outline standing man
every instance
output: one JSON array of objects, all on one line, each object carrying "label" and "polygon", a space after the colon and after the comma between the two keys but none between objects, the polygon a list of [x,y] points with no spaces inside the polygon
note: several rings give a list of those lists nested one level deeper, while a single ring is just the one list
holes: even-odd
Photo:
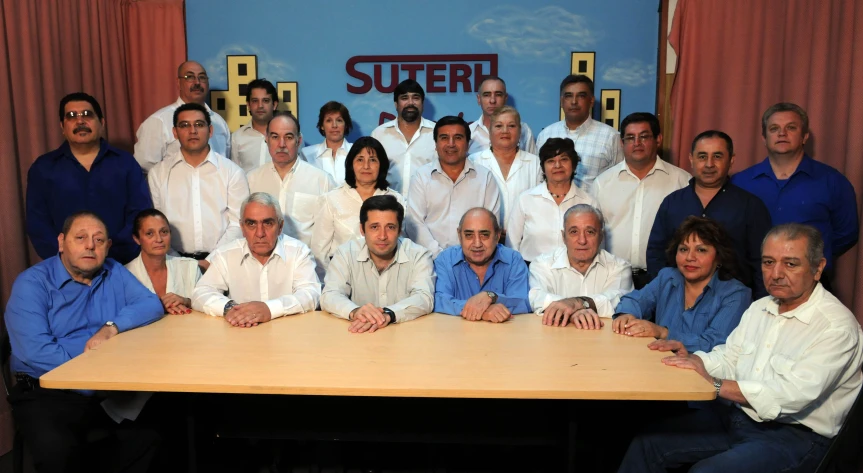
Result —
[{"label": "standing man", "polygon": [[569,75],[560,84],[560,106],[563,110],[565,119],[550,125],[540,132],[536,145],[538,150],[550,137],[573,139],[580,161],[575,178],[576,186],[589,193],[596,177],[605,170],[624,160],[624,154],[616,129],[592,119],[591,114],[595,102],[593,81],[585,75]]},{"label": "standing man", "polygon": [[[768,156],[762,162],[732,176],[733,183],[759,197],[765,204],[770,212],[774,224],[794,222],[812,225],[820,231],[824,238],[827,275],[831,274],[835,259],[857,243],[859,226],[855,192],[853,187],[845,176],[832,167],[816,160],[805,154],[804,146],[809,136],[809,121],[807,112],[798,105],[791,103],[778,103],[767,109],[762,116],[762,133]],[[822,284],[830,290],[829,278],[821,277]]]},{"label": "standing man", "polygon": [[177,101],[159,110],[145,120],[138,129],[136,134],[137,140],[134,151],[135,158],[146,173],[165,158],[178,152],[180,144],[172,131],[172,120],[175,110],[183,104],[195,103],[205,108],[209,122],[213,123],[213,131],[210,135],[210,145],[216,153],[226,157],[230,157],[230,132],[227,124],[222,117],[211,110],[206,103],[209,91],[209,78],[204,67],[194,61],[186,61],[178,67],[177,81],[179,96]]},{"label": "standing man", "polygon": [[691,177],[687,172],[659,158],[657,152],[663,142],[659,121],[655,115],[643,111],[628,115],[622,122],[620,136],[623,146],[625,160],[613,166],[598,176],[594,183],[592,191],[600,209],[606,220],[606,246],[612,254],[630,262],[632,266],[632,278],[635,290],[643,288],[651,279],[647,272],[646,255],[648,240],[658,210],[664,198],[673,191],[686,187]]},{"label": "standing man", "polygon": [[172,233],[178,238],[171,238],[172,249],[182,256],[197,259],[204,270],[209,264],[205,259],[216,247],[240,238],[242,234],[239,223],[241,202],[249,195],[249,187],[245,176],[240,167],[210,147],[208,141],[213,128],[210,122],[210,115],[205,107],[196,103],[183,104],[175,110],[173,118],[173,133],[180,145],[180,150],[154,166],[147,176],[155,208],[163,212],[171,223]]},{"label": "standing man", "polygon": [[[471,139],[468,154],[472,155],[490,149],[490,136],[489,129],[491,122],[491,117],[494,112],[506,105],[508,97],[504,80],[496,76],[485,76],[479,86],[477,94],[477,104],[481,107],[482,113],[479,119],[470,124]],[[518,144],[518,148],[536,156],[538,149],[532,131],[526,122],[521,122],[521,132]]]},{"label": "standing man", "polygon": [[391,164],[388,172],[387,179],[391,187],[407,199],[412,179],[420,167],[432,161],[435,157],[435,143],[433,137],[435,123],[422,117],[425,93],[422,87],[414,79],[407,79],[398,84],[393,93],[397,118],[379,126],[370,134],[383,145]]},{"label": "standing man", "polygon": [[319,197],[336,187],[330,174],[298,158],[302,139],[299,129],[299,123],[290,112],[280,112],[270,120],[265,130],[268,155],[271,159],[267,164],[257,168],[248,175],[250,193],[265,192],[277,199],[283,212],[284,225],[281,231],[310,247],[312,231],[319,204]]},{"label": "standing man", "polygon": [[693,215],[710,218],[721,224],[731,237],[736,254],[741,282],[753,289],[753,301],[765,296],[767,292],[760,277],[761,261],[761,243],[771,226],[770,214],[762,201],[752,194],[732,184],[728,176],[734,157],[732,140],[725,132],[709,130],[701,133],[693,140],[690,161],[694,177],[686,187],[671,193],[661,203],[650,234],[647,249],[647,265],[651,278],[656,277],[661,269],[676,264],[667,259],[666,249],[675,231],[687,217]]},{"label": "standing man", "polygon": [[110,145],[102,136],[104,121],[101,107],[94,97],[82,92],[67,94],[60,102],[59,111],[60,125],[65,141],[59,148],[39,157],[28,171],[26,210],[27,233],[38,255],[44,260],[58,254],[58,236],[67,217],[78,211],[87,210],[99,215],[114,238],[107,255],[124,265],[138,256],[139,248],[132,238],[132,224],[137,213],[151,206],[150,193],[140,167],[132,155]]},{"label": "standing man", "polygon": [[273,84],[265,79],[255,79],[248,84],[246,99],[247,112],[251,116],[251,120],[231,134],[230,159],[237,164],[248,174],[260,166],[267,164],[270,160],[270,155],[267,151],[266,136],[267,127],[278,105],[277,92]]},{"label": "standing man", "polygon": [[438,159],[419,168],[412,183],[408,203],[408,218],[407,235],[415,242],[429,249],[436,257],[443,249],[459,244],[458,234],[453,234],[460,216],[473,207],[485,207],[497,218],[500,214],[501,199],[499,190],[491,171],[467,159],[467,151],[470,135],[468,124],[462,118],[455,116],[445,116],[435,124],[433,132]]}]

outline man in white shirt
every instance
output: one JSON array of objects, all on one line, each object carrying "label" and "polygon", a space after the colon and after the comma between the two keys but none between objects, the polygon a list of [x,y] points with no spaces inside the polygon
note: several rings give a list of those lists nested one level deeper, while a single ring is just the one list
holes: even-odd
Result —
[{"label": "man in white shirt", "polygon": [[241,202],[249,195],[249,187],[242,169],[231,161],[211,148],[208,141],[212,128],[210,116],[202,105],[192,103],[181,105],[173,114],[173,132],[181,148],[153,167],[147,176],[154,206],[168,217],[174,236],[171,240],[172,250],[182,256],[197,259],[204,270],[209,264],[205,259],[216,247],[241,237],[242,233],[239,224]]},{"label": "man in white shirt", "polygon": [[408,223],[406,232],[409,238],[430,250],[435,257],[447,247],[459,245],[457,228],[460,218],[471,208],[484,207],[500,219],[501,196],[493,175],[489,170],[467,159],[467,150],[470,139],[469,125],[460,117],[446,116],[436,123],[433,132],[438,159],[419,168],[411,186],[408,202]]},{"label": "man in white shirt", "polygon": [[212,123],[213,130],[210,134],[210,145],[215,152],[226,157],[230,157],[230,132],[227,124],[221,116],[213,112],[206,103],[209,90],[209,78],[204,67],[194,61],[187,61],[179,66],[177,82],[179,94],[177,101],[159,110],[145,120],[139,127],[136,133],[137,140],[134,149],[134,155],[145,174],[154,166],[168,156],[176,153],[181,146],[172,130],[172,120],[175,110],[183,104],[194,103],[203,106],[210,117],[207,121]]},{"label": "man in white shirt", "polygon": [[273,84],[265,79],[256,79],[248,83],[246,97],[246,114],[251,116],[251,120],[231,134],[230,151],[230,159],[241,167],[247,174],[270,161],[270,155],[267,151],[266,136],[267,127],[278,105],[277,91]]},{"label": "man in white shirt", "polygon": [[381,142],[391,163],[387,177],[390,187],[401,194],[407,199],[412,178],[420,167],[432,161],[435,157],[435,141],[432,134],[436,123],[422,117],[425,93],[422,87],[414,79],[407,79],[398,84],[394,91],[394,102],[398,118],[378,126],[370,135]]},{"label": "man in white shirt", "polygon": [[611,317],[621,297],[632,290],[631,268],[629,263],[600,248],[604,233],[603,217],[601,212],[588,204],[578,204],[567,210],[564,216],[563,240],[565,246],[544,254],[535,259],[530,266],[530,287],[529,298],[532,310],[541,315],[543,324],[553,326],[566,326],[570,321],[579,329],[599,329],[605,324],[599,319]]},{"label": "man in white shirt", "polygon": [[364,239],[352,240],[338,248],[329,265],[321,298],[321,309],[352,322],[348,330],[355,333],[372,332],[392,324],[409,321],[432,312],[434,304],[434,290],[435,276],[431,252],[407,239],[399,239],[404,217],[404,208],[392,194],[369,197],[362,205],[360,211],[360,229]]},{"label": "man in white shirt", "polygon": [[574,141],[580,160],[575,179],[576,185],[583,190],[590,192],[594,181],[599,174],[623,160],[624,154],[617,131],[606,124],[593,120],[591,116],[595,100],[593,80],[583,75],[568,75],[560,84],[560,106],[563,110],[565,119],[550,125],[540,132],[536,145],[538,150],[550,137],[569,138]]},{"label": "man in white shirt", "polygon": [[727,401],[661,423],[633,440],[619,471],[664,471],[682,464],[695,464],[690,471],[743,472],[783,471],[815,472],[832,439],[839,431],[861,388],[863,355],[862,331],[853,314],[818,282],[826,264],[824,243],[819,231],[811,226],[792,223],[777,226],[769,231],[762,245],[762,269],[764,284],[771,295],[754,302],[724,345],[717,346],[709,353],[699,352],[689,355],[679,341],[653,341],[651,348],[666,351],[676,350],[676,355],[662,359],[665,364],[695,371],[716,388],[717,397]]},{"label": "man in white shirt", "polygon": [[667,195],[676,190],[686,187],[691,177],[689,173],[659,158],[657,152],[663,142],[659,121],[655,115],[645,112],[629,114],[622,122],[620,135],[623,146],[625,160],[611,167],[597,177],[592,188],[593,195],[606,220],[606,246],[613,255],[631,262],[634,288],[641,289],[651,280],[647,272],[646,252],[648,240],[659,206]]},{"label": "man in white shirt", "polygon": [[269,162],[248,174],[250,193],[265,192],[276,198],[284,212],[284,224],[281,232],[310,246],[315,217],[319,209],[319,197],[335,188],[335,183],[329,174],[298,158],[299,151],[302,140],[298,120],[289,112],[279,112],[270,121],[265,130]]},{"label": "man in white shirt", "polygon": [[[472,155],[490,149],[490,135],[489,130],[492,114],[506,104],[508,96],[504,80],[496,76],[485,76],[479,86],[477,93],[477,103],[482,111],[481,116],[474,122],[470,124],[471,139],[468,154]],[[522,121],[520,138],[518,144],[520,149],[532,154],[536,155],[538,150],[532,131],[526,122]]]},{"label": "man in white shirt", "polygon": [[236,327],[251,327],[287,315],[312,311],[316,310],[321,294],[321,287],[315,271],[315,263],[307,246],[297,240],[282,234],[283,215],[275,198],[265,193],[256,193],[249,196],[242,204],[242,230],[244,238],[219,247],[211,256],[211,266],[198,283],[192,297],[193,308],[213,316],[223,316],[227,322]]}]

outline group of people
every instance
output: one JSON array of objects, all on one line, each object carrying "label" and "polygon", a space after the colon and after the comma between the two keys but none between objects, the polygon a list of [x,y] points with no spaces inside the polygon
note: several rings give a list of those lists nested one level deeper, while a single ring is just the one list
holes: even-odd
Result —
[{"label": "group of people", "polygon": [[[655,115],[635,112],[622,120],[620,132],[591,118],[595,97],[591,79],[571,74],[559,86],[564,119],[545,127],[536,138],[507,100],[506,83],[496,76],[483,79],[476,97],[483,114],[471,124],[454,115],[433,122],[423,117],[424,90],[411,78],[398,84],[393,94],[397,117],[350,144],[346,139],[353,126],[347,107],[332,101],[320,108],[317,127],[324,141],[305,148],[297,117],[279,111],[275,86],[261,78],[247,86],[248,123],[231,134],[224,121],[207,106],[209,79],[202,65],[189,60],[178,68],[179,100],[150,116],[138,129],[134,155],[113,147],[102,136],[104,120],[100,104],[87,93],[68,94],[60,103],[59,116],[65,143],[36,160],[27,175],[27,232],[42,261],[18,276],[5,312],[17,384],[9,400],[39,471],[77,471],[85,459],[80,447],[86,428],[104,421],[98,394],[40,389],[39,376],[117,334],[157,321],[162,315],[201,311],[239,327],[252,327],[279,317],[320,309],[347,320],[350,332],[369,333],[437,311],[473,321],[506,322],[513,314],[536,313],[546,326],[599,329],[608,323],[616,334],[651,339],[650,349],[674,352],[664,363],[700,372],[728,403],[695,412],[634,441],[621,467],[625,471],[657,471],[686,462],[725,469],[723,457],[805,470],[837,432],[861,387],[861,330],[853,315],[829,292],[828,276],[836,257],[857,243],[858,221],[854,188],[840,172],[804,154],[810,128],[805,110],[791,103],[776,104],[763,113],[762,132],[768,155],[764,161],[730,177],[734,157],[733,140],[723,131],[707,130],[694,138],[689,158],[693,175],[658,158],[663,136]],[[153,446],[145,440],[111,452],[118,465],[147,465]],[[689,429],[694,421],[711,427],[712,450],[684,446],[700,437]],[[672,447],[688,454],[666,455]]]}]

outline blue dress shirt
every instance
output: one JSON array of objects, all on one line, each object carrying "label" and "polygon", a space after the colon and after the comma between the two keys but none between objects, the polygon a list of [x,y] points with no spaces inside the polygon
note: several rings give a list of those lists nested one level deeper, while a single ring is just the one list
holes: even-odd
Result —
[{"label": "blue dress shirt", "polygon": [[114,321],[120,333],[161,319],[164,311],[159,298],[143,286],[128,270],[112,259],[106,259],[102,271],[94,278],[89,286],[74,280],[58,256],[53,256],[27,269],[15,279],[5,314],[5,320],[12,348],[11,365],[13,371],[37,378],[83,352],[86,342],[108,321]]},{"label": "blue dress shirt", "polygon": [[485,275],[484,281],[481,285],[478,277],[464,258],[461,246],[453,246],[446,249],[439,254],[434,263],[437,279],[435,289],[434,311],[452,315],[460,315],[468,299],[482,291],[492,291],[498,295],[497,302],[507,307],[512,314],[522,314],[531,312],[528,296],[529,290],[529,274],[527,266],[519,253],[498,243]]},{"label": "blue dress shirt", "polygon": [[623,296],[615,311],[619,314],[626,313],[631,314],[640,319],[649,320],[668,329],[668,340],[679,340],[690,353],[700,350],[709,353],[715,346],[724,344],[728,336],[739,323],[743,313],[751,304],[751,290],[736,279],[720,280],[718,270],[690,309],[685,309],[685,279],[677,268],[665,268],[660,271],[659,275],[643,288]]},{"label": "blue dress shirt", "polygon": [[858,242],[858,217],[855,191],[848,179],[837,170],[808,156],[805,156],[790,178],[782,180],[777,178],[767,158],[732,177],[733,183],[759,197],[768,208],[774,225],[792,222],[807,224],[814,226],[821,232],[825,245],[824,251],[828,269],[833,267],[834,255],[840,255]]},{"label": "blue dress shirt", "polygon": [[674,262],[667,261],[666,250],[676,230],[686,218],[693,215],[711,218],[722,225],[731,238],[737,257],[738,278],[753,290],[756,300],[768,294],[764,286],[761,265],[761,246],[763,239],[772,226],[770,214],[762,201],[756,196],[734,185],[728,179],[705,209],[695,191],[695,179],[693,178],[688,186],[673,192],[664,199],[658,211],[649,237],[646,255],[648,272],[654,277],[666,266],[674,266]]},{"label": "blue dress shirt", "polygon": [[75,212],[85,210],[95,213],[105,222],[112,244],[108,256],[125,265],[139,254],[139,248],[132,238],[132,226],[134,218],[139,211],[152,207],[152,202],[148,186],[140,167],[132,155],[112,146],[102,138],[99,152],[93,163],[89,172],[79,163],[72,153],[68,142],[64,142],[59,148],[39,157],[29,169],[26,197],[26,215],[27,233],[38,255],[44,260],[58,254],[58,237],[65,219]]}]

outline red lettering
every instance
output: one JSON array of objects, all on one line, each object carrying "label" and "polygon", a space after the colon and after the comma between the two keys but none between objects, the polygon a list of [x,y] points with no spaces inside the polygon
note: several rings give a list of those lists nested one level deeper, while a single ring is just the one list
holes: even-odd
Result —
[{"label": "red lettering", "polygon": [[485,77],[492,76],[497,76],[497,60],[489,62],[489,73],[485,75],[482,71],[483,67],[483,63],[474,63],[474,90],[479,90],[479,85]]},{"label": "red lettering", "polygon": [[417,76],[417,72],[424,69],[425,64],[402,64],[401,69],[408,72],[408,78],[413,79],[411,80],[416,80]]},{"label": "red lettering", "polygon": [[[478,90],[479,84],[486,76],[498,74],[498,58],[496,54],[445,54],[441,55],[400,55],[354,56],[346,62],[346,72],[350,78],[359,81],[359,83],[346,83],[347,91],[354,94],[366,94],[374,88],[382,93],[392,93],[399,82],[404,71],[409,79],[418,80],[419,72],[425,70],[425,81],[426,93],[458,93],[460,88],[464,92],[472,92]],[[371,74],[360,71],[357,66],[361,64],[371,64],[373,69]],[[384,84],[383,77],[388,64],[390,68],[390,84]],[[488,69],[484,70],[484,64],[488,64]]]},{"label": "red lettering", "polygon": [[390,66],[390,72],[391,78],[389,86],[384,86],[382,82],[382,64],[374,64],[374,81],[376,90],[382,93],[392,93],[398,84],[399,80],[399,71],[397,63]]},{"label": "red lettering", "polygon": [[369,92],[372,87],[372,78],[366,74],[359,71],[356,68],[357,63],[361,62],[361,57],[351,57],[346,64],[346,70],[349,76],[350,76],[361,81],[362,85],[358,86],[350,84],[347,84],[347,92],[355,94],[364,94]]},{"label": "red lettering", "polygon": [[396,116],[388,112],[381,112],[379,116],[379,125],[381,125],[388,121],[395,120]]},{"label": "red lettering", "polygon": [[464,92],[472,92],[470,81],[469,79],[472,71],[469,65],[461,64],[452,64],[450,69],[449,82],[449,92],[454,93],[458,91],[457,85],[461,84]]},{"label": "red lettering", "polygon": [[446,81],[446,76],[441,74],[435,74],[437,72],[446,70],[446,64],[428,64],[426,70],[426,93],[442,93],[447,91],[445,85],[437,85],[436,82]]}]

